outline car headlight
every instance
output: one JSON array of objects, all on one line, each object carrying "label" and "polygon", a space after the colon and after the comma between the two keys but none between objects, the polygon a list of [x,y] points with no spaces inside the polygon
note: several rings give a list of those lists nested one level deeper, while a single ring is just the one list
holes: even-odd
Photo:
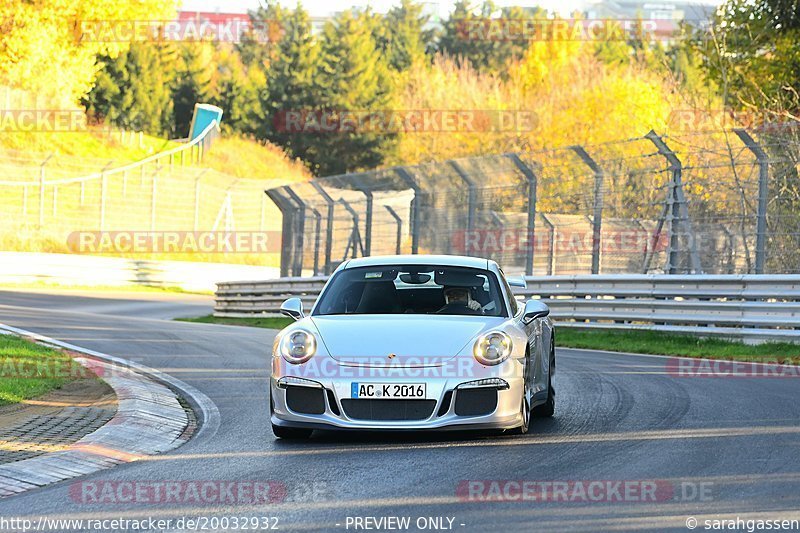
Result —
[{"label": "car headlight", "polygon": [[281,354],[286,361],[293,364],[300,364],[309,360],[316,352],[317,345],[316,339],[312,333],[302,329],[297,329],[287,333],[282,339],[280,349]]},{"label": "car headlight", "polygon": [[512,351],[512,340],[506,333],[498,331],[494,331],[481,335],[476,341],[473,350],[474,357],[481,363],[485,365],[496,365],[502,362],[509,357]]}]

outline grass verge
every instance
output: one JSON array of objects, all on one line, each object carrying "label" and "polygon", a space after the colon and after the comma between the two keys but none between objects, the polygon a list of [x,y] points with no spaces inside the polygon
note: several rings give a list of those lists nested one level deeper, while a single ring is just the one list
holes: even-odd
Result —
[{"label": "grass verge", "polygon": [[60,388],[69,381],[77,379],[97,378],[92,372],[75,361],[66,353],[44,346],[13,335],[1,334],[0,339],[0,405],[16,403],[42,395],[54,389]]},{"label": "grass verge", "polygon": [[694,336],[642,330],[626,331],[607,331],[557,328],[556,339],[557,346],[562,347],[603,350],[623,352],[691,357],[755,362],[764,361],[786,363],[797,363],[800,358],[800,344],[773,342],[751,345],[739,341],[713,338],[702,338]]},{"label": "grass verge", "polygon": [[191,318],[178,318],[175,320],[186,322],[217,324],[228,325],[256,327],[271,329],[282,329],[294,321],[287,317],[264,317],[242,318],[215,317],[211,315],[206,316]]}]

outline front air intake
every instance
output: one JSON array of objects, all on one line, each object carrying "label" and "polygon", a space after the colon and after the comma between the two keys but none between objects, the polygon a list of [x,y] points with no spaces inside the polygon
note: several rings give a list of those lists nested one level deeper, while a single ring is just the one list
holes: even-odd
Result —
[{"label": "front air intake", "polygon": [[498,398],[498,393],[496,388],[485,388],[457,389],[455,395],[455,413],[460,416],[479,416],[491,414],[497,408]]},{"label": "front air intake", "polygon": [[385,421],[425,420],[431,416],[436,405],[436,400],[411,399],[407,400],[394,399],[390,400],[382,399],[343,399],[341,403],[345,414],[351,419]]}]

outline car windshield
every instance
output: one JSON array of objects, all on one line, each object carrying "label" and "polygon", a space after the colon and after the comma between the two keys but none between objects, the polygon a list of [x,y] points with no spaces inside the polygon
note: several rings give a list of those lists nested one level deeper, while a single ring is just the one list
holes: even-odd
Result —
[{"label": "car windshield", "polygon": [[344,269],[336,274],[322,296],[313,314],[318,315],[363,314],[431,314],[485,316],[503,317],[507,315],[495,274],[486,270],[461,267],[409,265],[405,266],[379,266]]}]

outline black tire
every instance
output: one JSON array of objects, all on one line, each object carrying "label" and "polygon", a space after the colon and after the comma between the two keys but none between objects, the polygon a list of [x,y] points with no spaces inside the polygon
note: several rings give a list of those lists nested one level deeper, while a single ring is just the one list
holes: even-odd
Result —
[{"label": "black tire", "polygon": [[525,405],[527,404],[526,400],[523,395],[521,408],[523,421],[522,425],[508,431],[513,435],[522,435],[527,434],[529,429],[532,413],[532,411]]},{"label": "black tire", "polygon": [[312,429],[287,427],[277,426],[272,423],[272,430],[275,436],[280,439],[295,440],[306,439],[310,437],[313,431]]},{"label": "black tire", "polygon": [[555,365],[555,358],[554,347],[551,346],[550,365],[550,369],[548,381],[548,394],[547,399],[544,403],[533,408],[531,412],[532,417],[539,418],[544,418],[553,417],[555,410],[555,392],[552,381],[552,371]]}]

